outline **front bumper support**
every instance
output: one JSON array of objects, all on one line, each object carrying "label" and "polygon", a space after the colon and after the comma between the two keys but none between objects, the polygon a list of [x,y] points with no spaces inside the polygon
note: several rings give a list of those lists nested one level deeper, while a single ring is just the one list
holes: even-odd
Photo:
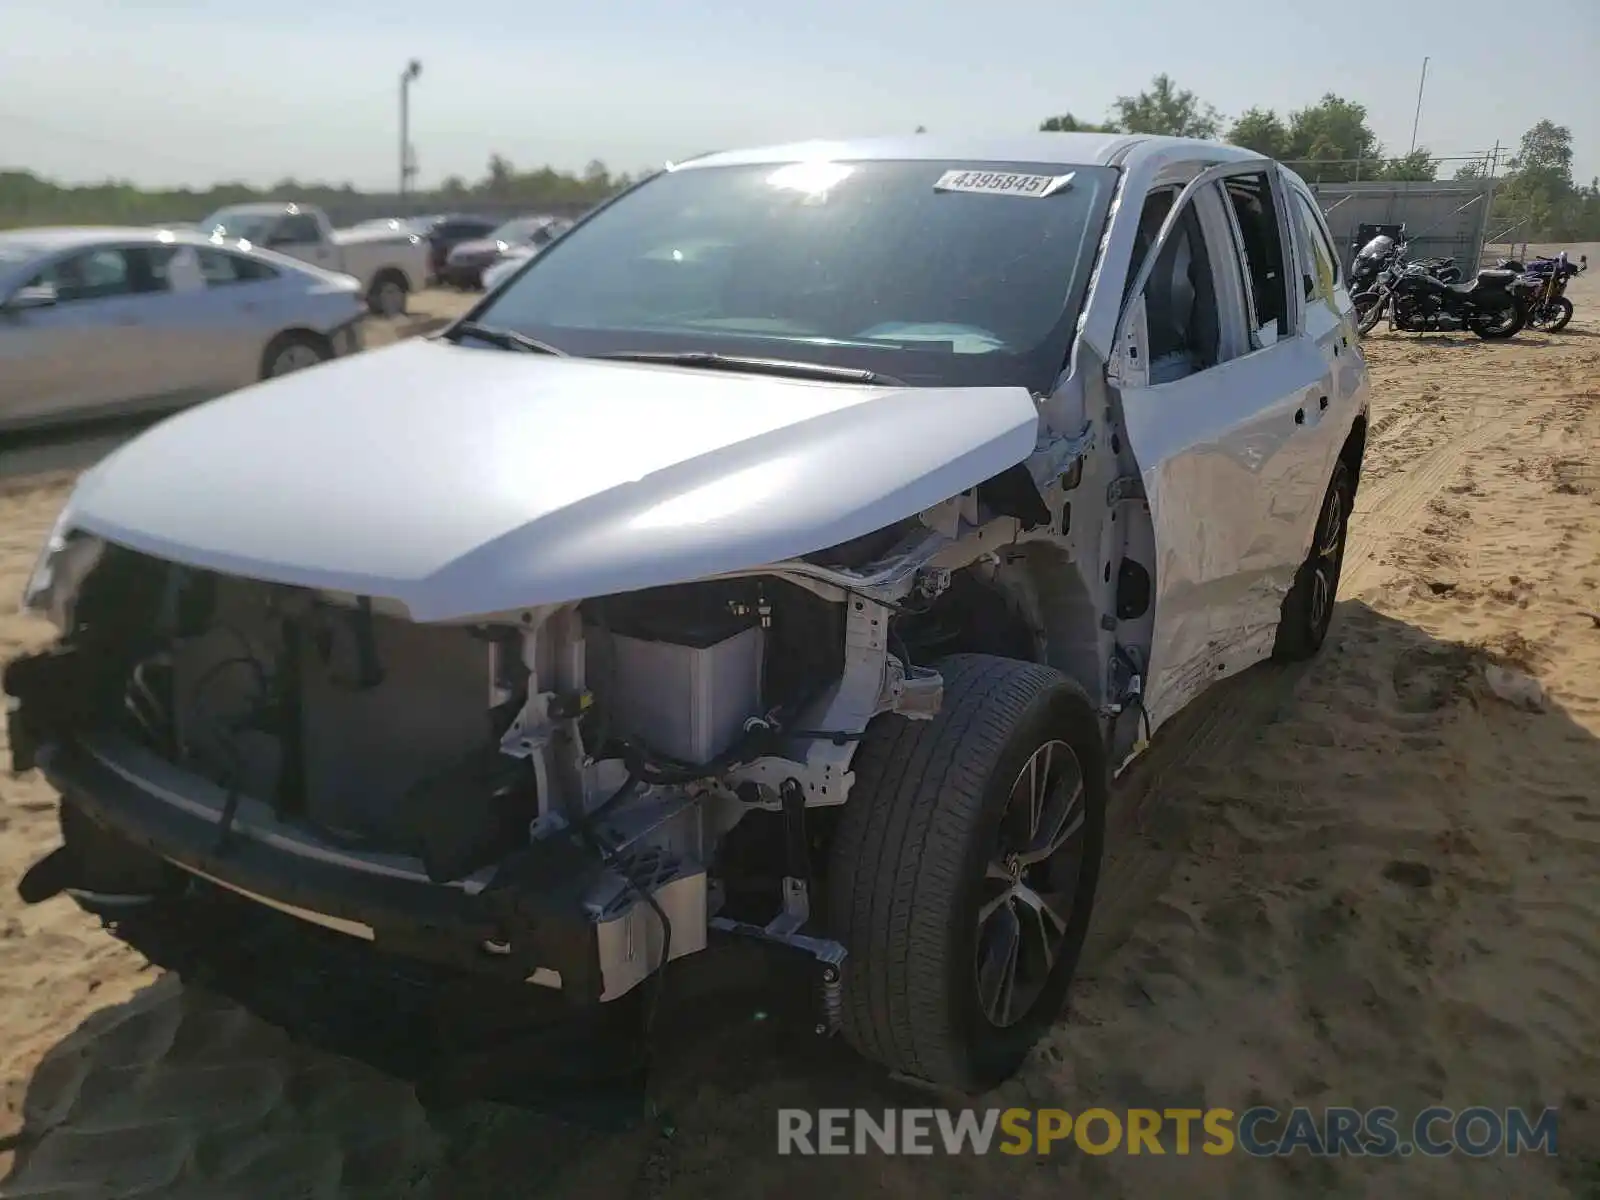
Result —
[{"label": "front bumper support", "polygon": [[596,926],[587,919],[581,904],[601,867],[576,846],[556,841],[540,842],[509,876],[502,869],[480,885],[432,883],[424,873],[401,870],[386,861],[362,870],[327,848],[267,826],[265,818],[237,819],[231,836],[220,843],[216,807],[134,776],[98,744],[86,741],[51,744],[40,749],[40,767],[68,803],[97,825],[189,872],[268,906],[372,942],[380,950],[497,978],[544,982],[553,973],[565,998],[576,1003],[598,1003],[604,991]]}]

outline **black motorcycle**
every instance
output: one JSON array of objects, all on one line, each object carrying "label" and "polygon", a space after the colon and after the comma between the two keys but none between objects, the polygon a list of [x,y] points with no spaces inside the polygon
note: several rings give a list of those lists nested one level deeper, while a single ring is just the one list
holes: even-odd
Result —
[{"label": "black motorcycle", "polygon": [[1357,254],[1350,268],[1347,285],[1356,311],[1358,332],[1364,336],[1374,328],[1386,309],[1393,280],[1406,260],[1407,243],[1402,232],[1400,240],[1386,235],[1378,235],[1366,243]]},{"label": "black motorcycle", "polygon": [[1452,257],[1432,257],[1413,263],[1408,258],[1409,241],[1402,226],[1398,239],[1385,235],[1376,236],[1362,248],[1351,267],[1348,285],[1356,311],[1358,333],[1364,336],[1374,328],[1390,308],[1396,283],[1406,272],[1420,272],[1442,284],[1453,285],[1459,282],[1461,273]]},{"label": "black motorcycle", "polygon": [[1431,275],[1445,283],[1452,284],[1459,282],[1462,274],[1453,257],[1432,257],[1427,259],[1419,260],[1418,265],[1423,267]]},{"label": "black motorcycle", "polygon": [[1449,332],[1466,330],[1487,341],[1511,338],[1525,326],[1525,303],[1513,286],[1519,275],[1510,270],[1481,270],[1470,283],[1445,283],[1418,264],[1403,268],[1388,287],[1391,327],[1406,332]]}]

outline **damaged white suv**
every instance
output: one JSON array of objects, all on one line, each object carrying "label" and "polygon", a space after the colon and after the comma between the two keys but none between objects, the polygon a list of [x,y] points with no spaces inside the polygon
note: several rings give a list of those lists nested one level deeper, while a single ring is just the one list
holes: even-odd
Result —
[{"label": "damaged white suv", "polygon": [[560,990],[580,1005],[627,1003],[669,961],[748,937],[804,959],[816,973],[816,1023],[897,1072],[971,1090],[1007,1076],[1061,1010],[1095,898],[1110,781],[1160,725],[1212,683],[1265,659],[1310,656],[1326,635],[1367,426],[1368,380],[1331,241],[1312,194],[1293,172],[1233,146],[1140,136],[1051,134],[977,143],[928,136],[720,153],[676,165],[603,206],[445,333],[254,386],[159,424],[81,478],[25,597],[61,630],[55,646],[8,666],[14,768],[40,767],[61,792],[64,844],[25,881],[29,900],[66,889],[100,913],[220,886],[408,956]]}]

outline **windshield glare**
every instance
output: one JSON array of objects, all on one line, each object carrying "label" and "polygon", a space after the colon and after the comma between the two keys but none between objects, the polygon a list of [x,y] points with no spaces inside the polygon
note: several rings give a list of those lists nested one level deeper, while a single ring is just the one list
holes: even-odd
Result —
[{"label": "windshield glare", "polygon": [[506,222],[492,232],[489,236],[490,240],[510,242],[528,241],[535,232],[546,223],[541,219],[528,219],[524,218]]},{"label": "windshield glare", "polygon": [[[1019,384],[1047,391],[1064,364],[1115,177],[1113,168],[933,161],[870,161],[691,168],[659,175],[574,228],[472,316],[483,324],[517,330],[581,355],[631,351],[703,351],[780,357],[878,370],[913,383],[954,385]],[[1052,176],[1075,172],[1070,186],[1046,196],[935,190],[946,172],[972,170]]]}]

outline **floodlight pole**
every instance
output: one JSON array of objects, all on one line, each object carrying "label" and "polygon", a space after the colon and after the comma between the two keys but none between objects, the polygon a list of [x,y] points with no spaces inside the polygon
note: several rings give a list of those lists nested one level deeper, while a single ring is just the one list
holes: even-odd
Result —
[{"label": "floodlight pole", "polygon": [[411,83],[420,76],[422,68],[420,60],[412,59],[400,76],[399,178],[399,196],[404,200],[412,176],[415,170],[411,160],[409,133],[409,88]]}]

